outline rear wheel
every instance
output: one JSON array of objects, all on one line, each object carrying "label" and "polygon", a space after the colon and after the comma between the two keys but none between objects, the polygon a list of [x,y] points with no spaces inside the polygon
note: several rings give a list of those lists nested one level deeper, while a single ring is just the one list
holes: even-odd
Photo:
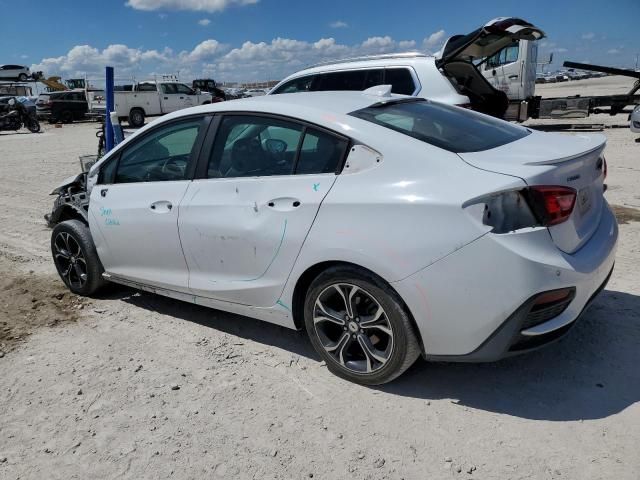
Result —
[{"label": "rear wheel", "polygon": [[403,373],[419,356],[420,348],[409,317],[402,302],[394,291],[381,279],[363,270],[348,266],[330,268],[318,276],[310,286],[306,297],[304,313],[306,330],[316,351],[326,362],[329,369],[338,376],[360,384],[374,385],[389,382]]},{"label": "rear wheel", "polygon": [[104,285],[106,281],[101,277],[104,271],[98,256],[88,227],[82,222],[78,220],[67,220],[56,225],[52,231],[51,248],[55,265],[60,277],[68,288],[74,293],[85,296],[91,295]]},{"label": "rear wheel", "polygon": [[24,82],[27,81],[28,77],[25,73],[21,73],[18,78],[20,82]]},{"label": "rear wheel", "polygon": [[143,109],[135,108],[130,111],[129,115],[128,120],[129,125],[134,128],[138,128],[143,126],[145,122],[145,115]]},{"label": "rear wheel", "polygon": [[60,118],[62,122],[66,124],[74,122],[73,121],[73,114],[70,110],[66,110],[61,113]]}]

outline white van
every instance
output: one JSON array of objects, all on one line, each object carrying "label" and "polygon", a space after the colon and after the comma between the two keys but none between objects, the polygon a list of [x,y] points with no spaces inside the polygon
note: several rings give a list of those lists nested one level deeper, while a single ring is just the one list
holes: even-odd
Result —
[{"label": "white van", "polygon": [[[269,94],[293,93],[302,91],[361,90],[380,84],[391,84],[393,93],[417,96],[449,104],[463,106],[498,117],[504,117],[509,107],[509,97],[501,80],[505,74],[510,81],[525,82],[522,73],[530,76],[531,85],[535,86],[535,65],[537,49],[534,41],[544,37],[544,32],[526,21],[516,18],[499,17],[467,35],[457,35],[450,38],[441,51],[432,56],[415,52],[364,57],[317,65],[298,72],[286,78],[273,88]],[[506,61],[501,65],[496,64],[504,53],[513,51],[508,48],[520,44],[531,50],[531,55],[523,60],[534,65],[516,63],[522,70],[517,79],[511,78],[511,68]],[[483,69],[483,63],[497,55],[489,70],[480,71],[478,65]],[[529,92],[528,87],[518,91],[517,95]],[[484,71],[491,76],[490,81],[483,75]],[[533,86],[529,95],[533,96]]]}]

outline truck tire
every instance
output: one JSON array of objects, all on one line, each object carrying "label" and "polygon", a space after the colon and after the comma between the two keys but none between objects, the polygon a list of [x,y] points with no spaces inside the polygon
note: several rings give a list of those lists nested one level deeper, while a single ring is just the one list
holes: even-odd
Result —
[{"label": "truck tire", "polygon": [[145,122],[145,116],[144,111],[140,108],[133,108],[129,113],[128,122],[130,126],[134,128],[138,128],[143,126]]},{"label": "truck tire", "polygon": [[73,121],[74,117],[73,112],[69,110],[66,110],[61,113],[60,118],[62,122],[66,124],[74,122]]}]

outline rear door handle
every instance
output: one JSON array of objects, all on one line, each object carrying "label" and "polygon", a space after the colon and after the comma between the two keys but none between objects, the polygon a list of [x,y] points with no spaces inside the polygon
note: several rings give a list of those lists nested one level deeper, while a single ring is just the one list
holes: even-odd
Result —
[{"label": "rear door handle", "polygon": [[107,193],[108,193],[108,189],[106,187],[105,189],[101,189],[100,193],[102,197],[106,197]]},{"label": "rear door handle", "polygon": [[518,77],[518,75],[511,75],[507,78],[512,79],[517,79]]},{"label": "rear door handle", "polygon": [[268,201],[267,206],[274,209],[278,211],[289,211],[295,208],[298,208],[301,204],[300,200],[295,198],[287,197],[279,198]]}]

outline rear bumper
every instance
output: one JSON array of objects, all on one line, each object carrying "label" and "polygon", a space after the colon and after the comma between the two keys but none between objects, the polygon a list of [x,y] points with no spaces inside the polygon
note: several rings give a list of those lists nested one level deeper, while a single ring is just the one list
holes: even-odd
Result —
[{"label": "rear bumper", "polygon": [[[530,229],[502,235],[487,234],[436,263],[393,285],[405,301],[411,312],[421,333],[425,357],[445,361],[490,361],[536,348],[557,339],[569,330],[596,295],[606,284],[613,268],[618,232],[616,219],[604,201],[600,225],[589,241],[576,252],[570,255],[559,250],[552,241],[546,228]],[[575,287],[575,296],[563,312],[547,321],[523,330],[522,326],[531,306],[532,298],[539,293],[568,287]]]}]

